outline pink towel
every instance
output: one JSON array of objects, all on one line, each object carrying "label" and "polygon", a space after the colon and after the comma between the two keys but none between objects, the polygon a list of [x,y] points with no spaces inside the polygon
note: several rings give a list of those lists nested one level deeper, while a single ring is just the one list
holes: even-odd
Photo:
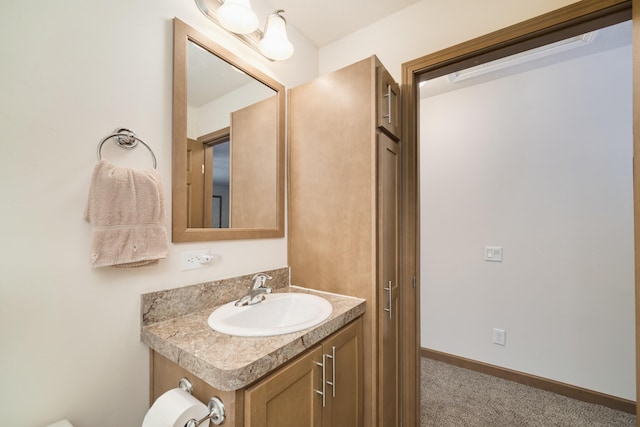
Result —
[{"label": "pink towel", "polygon": [[165,207],[160,176],[155,170],[137,170],[116,166],[105,160],[101,160],[95,167],[92,178],[85,218],[91,224],[92,240],[90,255],[90,264],[94,267],[112,266],[119,267],[136,267],[154,263],[161,258],[166,258],[168,250],[168,240],[165,221]]}]

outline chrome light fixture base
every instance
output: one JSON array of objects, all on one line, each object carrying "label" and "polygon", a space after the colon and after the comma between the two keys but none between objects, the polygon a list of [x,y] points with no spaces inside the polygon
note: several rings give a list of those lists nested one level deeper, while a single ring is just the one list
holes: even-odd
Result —
[{"label": "chrome light fixture base", "polygon": [[224,5],[224,0],[195,0],[195,2],[201,12],[208,18],[243,42],[269,61],[283,60],[287,59],[293,54],[294,48],[288,38],[286,31],[286,19],[281,15],[285,11],[280,9],[273,12],[267,18],[264,31],[258,28],[251,32],[245,34],[236,32],[227,28],[221,21],[218,15],[219,8]]},{"label": "chrome light fixture base", "polygon": [[[217,17],[216,13],[218,9],[223,3],[219,0],[195,0],[195,2],[202,13],[208,18],[222,28],[224,28]],[[231,34],[232,34],[251,48],[262,55],[259,48],[259,43],[263,36],[263,32],[259,28],[252,32],[247,34],[239,34],[226,30]],[[275,61],[269,58],[268,57],[269,61]]]}]

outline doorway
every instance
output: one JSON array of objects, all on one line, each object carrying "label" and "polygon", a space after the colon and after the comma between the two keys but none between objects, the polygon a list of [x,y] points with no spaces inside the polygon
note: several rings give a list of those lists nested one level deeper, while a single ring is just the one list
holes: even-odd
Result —
[{"label": "doorway", "polygon": [[[419,157],[418,140],[418,81],[452,74],[461,70],[513,54],[573,37],[604,27],[620,23],[631,18],[631,2],[607,2],[583,1],[568,7],[446,50],[421,58],[403,65],[403,73],[405,115],[409,119],[404,131],[406,145],[405,169],[409,184],[405,189],[405,212],[409,212],[405,220],[408,228],[414,227],[415,234],[420,231],[418,200],[418,161]],[[419,241],[413,241],[414,247],[408,246],[407,249],[413,249],[416,255],[414,268],[416,272],[420,272],[419,260],[420,254]],[[420,316],[417,312],[415,327],[420,343]],[[487,246],[501,244],[489,241],[485,242]],[[484,255],[480,246],[480,256]]]}]

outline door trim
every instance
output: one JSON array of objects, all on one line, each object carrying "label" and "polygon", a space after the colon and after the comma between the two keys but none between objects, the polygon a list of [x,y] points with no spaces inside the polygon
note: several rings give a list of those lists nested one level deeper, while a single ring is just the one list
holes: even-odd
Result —
[{"label": "door trim", "polygon": [[[419,306],[420,296],[419,197],[419,163],[417,90],[420,79],[434,78],[452,72],[544,45],[606,26],[633,19],[633,121],[634,171],[640,149],[640,134],[637,130],[640,123],[640,38],[640,0],[583,0],[576,3],[434,53],[407,62],[402,65],[403,151],[402,221],[403,251],[403,262],[401,274],[406,295],[413,294],[414,298],[402,298],[402,329],[406,351],[403,357],[403,378],[416,378],[415,383],[407,381],[403,387],[403,403],[404,425],[418,425],[420,418],[419,398],[420,394],[420,317]],[[634,196],[634,210],[636,322],[636,396],[640,396],[640,320],[640,189],[640,179],[634,174],[633,180]],[[410,283],[413,276],[418,284],[413,290]],[[405,397],[417,396],[416,400]]]}]

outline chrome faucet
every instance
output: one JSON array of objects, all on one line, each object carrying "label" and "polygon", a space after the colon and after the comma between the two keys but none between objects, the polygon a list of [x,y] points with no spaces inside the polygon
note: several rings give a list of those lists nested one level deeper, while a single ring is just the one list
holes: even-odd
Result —
[{"label": "chrome faucet", "polygon": [[267,280],[271,280],[272,277],[263,273],[259,273],[254,275],[252,279],[252,284],[249,288],[247,294],[235,302],[235,306],[240,306],[253,305],[259,303],[265,299],[265,295],[272,292],[271,288],[265,286]]}]

